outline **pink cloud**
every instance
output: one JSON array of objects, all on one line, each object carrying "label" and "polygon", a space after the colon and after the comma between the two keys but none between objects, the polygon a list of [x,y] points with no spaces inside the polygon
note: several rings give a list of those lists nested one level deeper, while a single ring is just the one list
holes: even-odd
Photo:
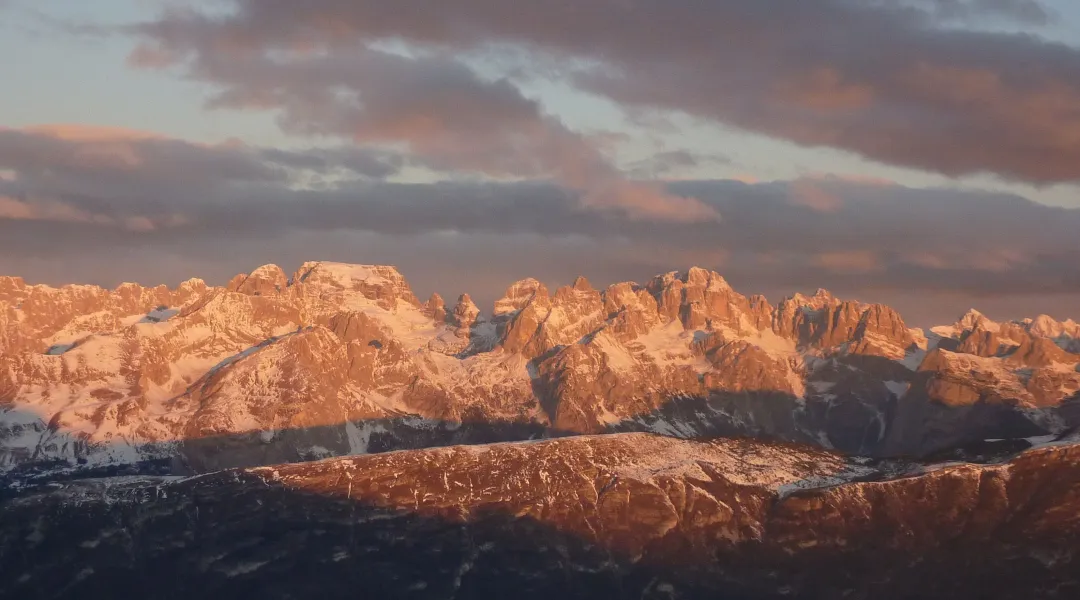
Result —
[{"label": "pink cloud", "polygon": [[825,112],[832,111],[851,111],[869,108],[874,103],[875,91],[869,85],[847,82],[839,71],[831,67],[819,67],[776,84],[774,94],[778,102]]},{"label": "pink cloud", "polygon": [[793,181],[789,187],[789,199],[792,205],[809,208],[821,212],[834,212],[840,209],[844,204],[843,199],[838,195],[829,191],[818,181],[812,179],[804,178]]},{"label": "pink cloud", "polygon": [[846,252],[828,252],[815,255],[812,261],[815,265],[831,270],[853,272],[867,272],[879,269],[883,266],[875,252],[867,251],[850,251]]},{"label": "pink cloud", "polygon": [[51,201],[25,202],[8,196],[0,196],[0,219],[40,221],[81,222],[86,223],[101,222],[105,217],[88,212],[63,202]]},{"label": "pink cloud", "polygon": [[29,126],[19,129],[27,133],[38,134],[73,142],[106,142],[132,140],[165,139],[162,135],[152,132],[127,128],[84,124],[68,124],[45,124]]}]

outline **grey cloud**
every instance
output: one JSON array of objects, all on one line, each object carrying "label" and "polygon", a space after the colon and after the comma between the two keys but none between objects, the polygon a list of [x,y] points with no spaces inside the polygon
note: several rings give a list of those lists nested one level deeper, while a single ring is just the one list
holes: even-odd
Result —
[{"label": "grey cloud", "polygon": [[312,148],[304,150],[285,150],[273,148],[259,149],[258,156],[269,163],[297,170],[306,170],[325,175],[331,175],[342,172],[370,179],[384,179],[399,173],[409,162],[405,156],[396,153],[348,147],[330,149],[324,148]]},{"label": "grey cloud", "polygon": [[[1014,20],[1023,23],[1042,25],[1049,23],[1052,19],[1052,12],[1041,3],[1035,0],[914,0],[914,4],[927,6],[939,18],[968,20],[983,17],[996,17]],[[904,0],[885,0],[894,4]]]},{"label": "grey cloud", "polygon": [[1049,183],[1080,180],[1080,118],[1074,109],[1080,102],[1080,50],[1031,36],[939,26],[943,14],[973,17],[1004,16],[1035,23],[1048,11],[1031,0],[943,0],[902,2],[850,0],[714,0],[601,0],[585,3],[509,3],[492,0],[446,0],[434,11],[426,0],[336,2],[332,0],[304,2],[236,0],[236,13],[222,18],[193,14],[164,18],[137,28],[165,54],[194,52],[206,62],[230,46],[253,50],[361,40],[402,39],[420,47],[477,51],[508,46],[530,50],[535,56],[562,60],[564,72],[584,88],[630,106],[685,112],[809,146],[826,146],[851,151],[877,161],[955,176],[987,172],[1018,180]]},{"label": "grey cloud", "polygon": [[699,154],[686,150],[670,150],[658,152],[646,158],[627,166],[628,172],[634,177],[646,179],[661,178],[684,169],[689,169],[707,166],[731,164],[730,159],[725,156]]},{"label": "grey cloud", "polygon": [[[0,191],[10,214],[20,211],[38,216],[34,220],[83,220],[101,225],[116,224],[133,217],[161,220],[179,216],[179,211],[189,211],[203,203],[220,207],[229,200],[286,190],[293,185],[304,185],[311,176],[326,176],[336,180],[380,179],[399,172],[405,159],[393,153],[347,147],[300,150],[260,149],[237,143],[202,145],[133,131],[77,126],[56,126],[26,130],[0,129],[0,171],[11,175],[0,179]],[[74,208],[91,217],[76,219]],[[57,207],[72,208],[62,215]]]}]

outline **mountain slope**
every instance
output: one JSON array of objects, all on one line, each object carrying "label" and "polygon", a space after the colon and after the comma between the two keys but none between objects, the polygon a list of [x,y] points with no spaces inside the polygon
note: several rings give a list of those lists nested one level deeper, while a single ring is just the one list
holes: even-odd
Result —
[{"label": "mountain slope", "polygon": [[422,450],[217,473],[185,479],[131,478],[88,480],[27,490],[0,506],[0,597],[229,597],[496,598],[818,598],[822,599],[1071,598],[1080,592],[1075,550],[1080,542],[1080,446],[1064,442],[1033,449],[1002,463],[933,465],[850,460],[832,452],[746,440],[690,442],[636,433],[520,443]]}]

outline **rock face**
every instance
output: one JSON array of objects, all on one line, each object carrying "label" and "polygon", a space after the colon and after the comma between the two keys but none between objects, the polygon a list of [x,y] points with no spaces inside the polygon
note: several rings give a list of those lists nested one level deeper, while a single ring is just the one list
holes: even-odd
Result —
[{"label": "rock face", "polygon": [[194,279],[174,289],[123,285],[111,291],[85,286],[33,287],[16,278],[0,278],[0,469],[114,465],[169,460],[182,473],[390,450],[580,434],[644,431],[684,438],[743,435],[798,442],[865,456],[923,455],[988,439],[1053,435],[1080,424],[1080,327],[1046,317],[999,324],[974,311],[953,325],[926,332],[908,328],[899,314],[887,307],[837,299],[825,290],[771,304],[762,297],[740,295],[717,273],[698,268],[661,275],[643,285],[620,283],[599,291],[582,278],[553,292],[531,278],[512,284],[487,318],[466,294],[450,309],[437,294],[422,304],[394,267],[310,262],[289,276],[279,266],[265,265],[219,289]]},{"label": "rock face", "polygon": [[692,442],[641,434],[578,437],[535,443],[445,448],[223,472],[182,480],[147,477],[78,481],[22,490],[0,503],[0,597],[129,598],[319,597],[408,598],[740,598],[745,600],[792,598],[874,600],[979,598],[987,600],[1073,598],[1080,594],[1080,510],[1080,447],[1062,441],[989,464],[922,465],[913,463],[852,461],[832,452],[745,440]]}]

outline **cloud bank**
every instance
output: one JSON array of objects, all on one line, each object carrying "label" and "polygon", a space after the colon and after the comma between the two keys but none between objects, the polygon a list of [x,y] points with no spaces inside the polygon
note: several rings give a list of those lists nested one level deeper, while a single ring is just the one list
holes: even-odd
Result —
[{"label": "cloud bank", "polygon": [[[1008,195],[940,189],[913,189],[885,182],[826,176],[750,184],[734,181],[648,182],[674,197],[694,197],[725,218],[720,221],[650,220],[584,209],[579,193],[551,183],[532,181],[474,181],[407,184],[384,180],[401,157],[360,153],[354,148],[279,151],[237,144],[203,145],[129,132],[73,133],[67,128],[0,131],[0,272],[56,283],[87,281],[111,286],[132,279],[152,284],[200,276],[219,282],[268,261],[294,267],[304,260],[321,259],[398,264],[421,291],[469,292],[491,302],[511,280],[535,275],[557,285],[582,272],[599,283],[646,279],[656,273],[699,265],[719,270],[744,291],[777,295],[824,286],[848,295],[898,304],[920,322],[946,321],[972,305],[1018,317],[1033,310],[1066,316],[1080,298],[1080,210],[1053,208]],[[332,170],[350,174],[311,186],[311,181]]]}]

